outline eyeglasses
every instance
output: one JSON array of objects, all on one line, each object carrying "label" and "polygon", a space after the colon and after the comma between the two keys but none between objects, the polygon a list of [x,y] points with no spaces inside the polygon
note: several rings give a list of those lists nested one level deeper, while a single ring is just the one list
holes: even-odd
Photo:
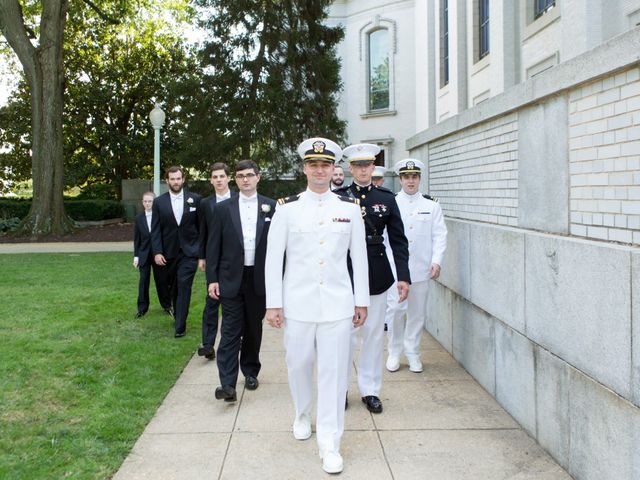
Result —
[{"label": "eyeglasses", "polygon": [[257,176],[256,175],[255,173],[248,173],[246,174],[236,174],[235,176],[236,180],[240,180],[251,179]]}]

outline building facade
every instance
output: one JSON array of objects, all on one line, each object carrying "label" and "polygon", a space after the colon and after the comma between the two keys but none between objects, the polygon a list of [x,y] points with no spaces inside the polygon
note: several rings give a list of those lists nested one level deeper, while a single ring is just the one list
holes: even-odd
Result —
[{"label": "building facade", "polygon": [[[349,141],[379,140],[385,130],[395,139],[387,167],[406,155],[425,161],[424,189],[440,199],[450,234],[442,274],[430,292],[426,328],[576,480],[640,479],[640,160],[640,0],[416,0],[412,2],[335,2],[334,12],[339,12],[348,34],[342,47],[344,89],[341,114],[349,122]],[[393,65],[395,115],[368,116],[366,95],[370,95],[366,66],[353,67],[368,27],[394,19],[398,42]]]},{"label": "building facade", "polygon": [[[345,37],[338,50],[342,63],[341,73],[343,86],[340,99],[339,116],[347,122],[347,143],[375,143],[383,149],[376,164],[391,168],[399,160],[407,157],[406,141],[416,130],[416,115],[414,62],[414,0],[395,1],[375,0],[335,1],[330,10],[328,24],[343,25]],[[392,187],[392,174],[388,173],[387,184]]]}]

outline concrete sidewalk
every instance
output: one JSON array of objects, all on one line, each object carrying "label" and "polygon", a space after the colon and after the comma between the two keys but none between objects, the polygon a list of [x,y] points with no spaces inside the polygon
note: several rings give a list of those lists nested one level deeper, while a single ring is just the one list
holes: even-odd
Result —
[{"label": "concrete sidewalk", "polygon": [[37,253],[76,253],[99,252],[130,252],[133,256],[133,241],[125,242],[63,242],[41,243],[0,243],[0,254]]},{"label": "concrete sidewalk", "polygon": [[[423,343],[425,370],[419,374],[409,372],[405,363],[399,372],[390,373],[385,370],[382,396],[384,413],[371,415],[360,401],[356,384],[352,382],[349,394],[350,406],[346,413],[346,426],[341,450],[345,467],[340,479],[493,480],[509,479],[528,480],[567,480],[572,478],[553,461],[432,337],[425,333]],[[115,476],[114,480],[163,479],[193,480],[200,479],[324,479],[330,476],[322,471],[314,434],[308,441],[295,441],[291,431],[294,412],[288,386],[281,331],[265,326],[261,360],[260,387],[255,391],[244,390],[242,374],[238,386],[238,402],[230,404],[214,399],[214,389],[219,384],[216,363],[199,357],[193,357]]]}]

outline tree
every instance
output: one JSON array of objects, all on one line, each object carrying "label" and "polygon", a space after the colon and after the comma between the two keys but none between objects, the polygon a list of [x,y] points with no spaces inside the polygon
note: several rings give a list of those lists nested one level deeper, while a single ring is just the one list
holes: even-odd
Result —
[{"label": "tree", "polygon": [[[188,88],[199,85],[199,72],[195,57],[191,56],[183,38],[182,23],[192,18],[186,1],[168,3],[163,0],[150,0],[147,6],[120,20],[119,24],[109,28],[87,28],[87,21],[77,21],[71,14],[67,34],[68,53],[66,58],[67,98],[65,109],[65,177],[67,185],[82,185],[86,183],[105,183],[113,186],[119,195],[121,180],[131,178],[151,178],[153,173],[153,133],[147,117],[155,101],[162,101],[168,118],[163,130],[163,159],[174,158],[181,142],[184,128],[182,105],[190,96]],[[169,23],[168,18],[174,19],[177,25]],[[155,12],[162,12],[161,17],[156,17]]]},{"label": "tree", "polygon": [[339,70],[340,66],[334,49],[343,36],[342,28],[328,26],[323,22],[326,18],[326,10],[332,2],[328,0],[197,0],[198,5],[211,14],[201,22],[209,36],[202,50],[203,67],[206,74],[204,81],[205,103],[210,107],[199,128],[211,130],[218,129],[219,135],[215,136],[216,145],[210,145],[209,151],[228,160],[251,158],[268,166],[268,173],[275,175],[290,170],[292,154],[301,140],[308,136],[321,135],[341,140],[344,134],[344,123],[338,119],[336,95],[340,88]]},{"label": "tree", "polygon": [[[188,7],[188,0],[103,0],[98,8],[91,0],[71,3],[62,2],[64,9],[58,13],[58,22],[52,25],[49,13],[52,2],[27,4],[24,11],[16,0],[0,0],[0,30],[24,67],[24,80],[10,104],[0,110],[0,142],[12,148],[0,155],[0,165],[11,165],[14,177],[18,179],[33,175],[33,207],[21,226],[21,232],[34,236],[68,231],[73,225],[64,213],[62,202],[64,186],[96,182],[114,184],[116,192],[123,178],[150,176],[153,142],[147,116],[155,100],[167,99],[164,106],[171,118],[163,132],[167,138],[177,129],[182,115],[176,101],[183,97],[172,93],[180,82],[198,78],[195,60],[189,56],[183,38],[182,26],[192,19],[193,10]],[[30,75],[30,67],[38,73],[49,60],[50,49],[56,49],[55,63],[38,76]],[[41,14],[39,28],[27,26]],[[166,144],[165,153],[178,144],[174,141]],[[51,30],[58,32],[53,40],[44,33]],[[49,90],[40,89],[41,85],[50,85]],[[26,128],[31,117],[30,132]],[[20,55],[23,49],[30,55]]]},{"label": "tree", "polygon": [[63,233],[72,229],[72,221],[65,215],[63,203],[63,154],[62,121],[64,81],[63,72],[63,37],[69,0],[42,0],[37,46],[30,42],[36,38],[35,31],[26,25],[22,8],[18,0],[0,0],[0,30],[17,56],[22,66],[29,88],[31,111],[31,140],[33,183],[34,194],[30,212],[19,227],[22,232],[37,236],[48,233]]}]

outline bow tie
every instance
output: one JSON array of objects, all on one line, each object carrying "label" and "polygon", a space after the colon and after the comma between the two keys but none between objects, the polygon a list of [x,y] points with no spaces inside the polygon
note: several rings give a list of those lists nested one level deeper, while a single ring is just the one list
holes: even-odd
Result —
[{"label": "bow tie", "polygon": [[179,195],[173,195],[171,196],[172,200],[183,200],[183,195],[181,194]]},{"label": "bow tie", "polygon": [[252,203],[258,200],[256,199],[258,198],[249,198],[241,197],[240,200],[243,203]]}]

